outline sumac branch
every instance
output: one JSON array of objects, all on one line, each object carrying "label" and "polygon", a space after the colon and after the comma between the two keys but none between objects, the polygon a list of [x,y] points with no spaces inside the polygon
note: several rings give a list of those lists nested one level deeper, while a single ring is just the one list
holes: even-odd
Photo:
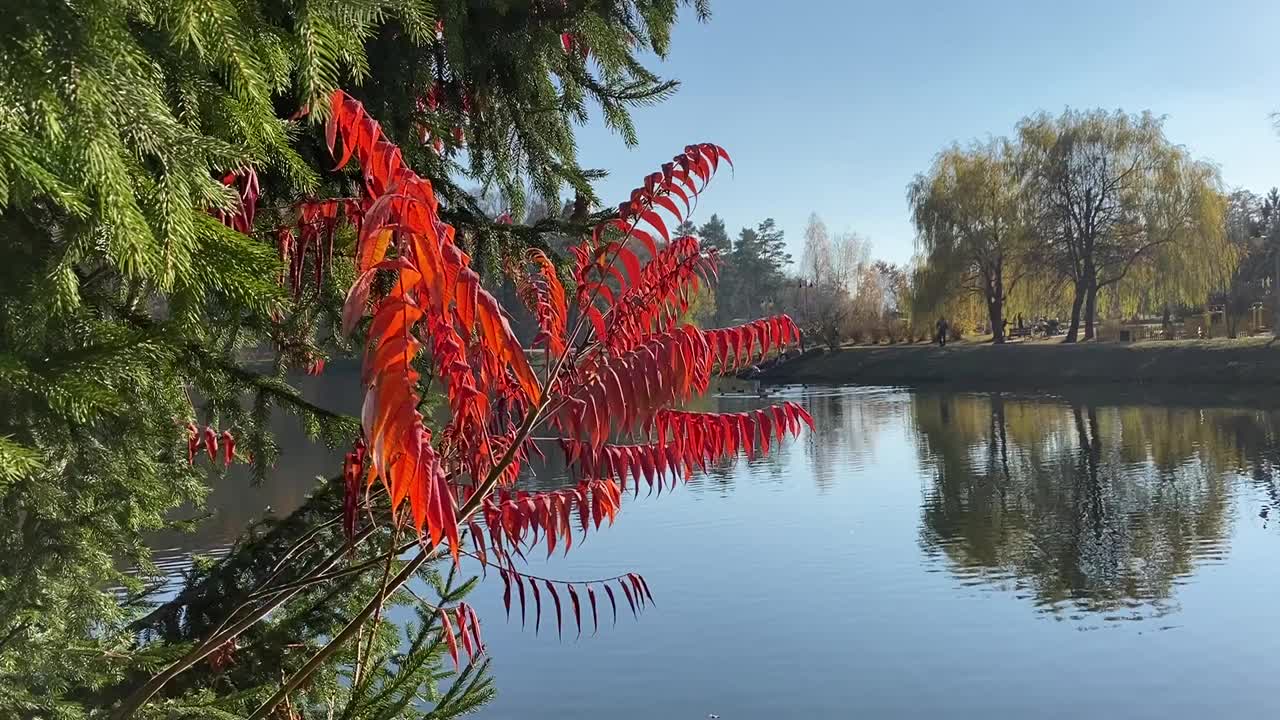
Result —
[{"label": "sumac branch", "polygon": [[[348,503],[363,486],[385,484],[395,516],[411,522],[425,544],[446,544],[456,561],[464,551],[499,572],[507,605],[531,598],[539,624],[544,591],[555,606],[559,626],[563,588],[580,632],[584,590],[594,629],[598,625],[597,590],[603,593],[616,617],[615,588],[632,608],[653,600],[645,581],[633,573],[602,581],[557,583],[518,572],[514,562],[532,548],[569,551],[575,536],[614,522],[627,487],[673,485],[711,463],[741,455],[760,457],[812,420],[800,406],[790,403],[744,413],[696,413],[679,410],[681,404],[707,391],[713,374],[731,372],[801,340],[799,330],[787,315],[765,318],[732,328],[703,330],[679,320],[693,293],[716,277],[716,257],[692,237],[671,237],[667,226],[681,222],[729,154],[712,143],[692,144],[644,180],[612,218],[572,248],[571,294],[551,259],[535,249],[507,268],[540,329],[533,342],[546,356],[547,370],[539,379],[497,300],[482,287],[467,255],[455,242],[454,229],[442,221],[432,184],[412,171],[360,103],[341,92],[334,93],[326,137],[340,169],[354,159],[360,165],[366,194],[358,224],[357,276],[342,313],[347,333],[364,323],[368,337],[363,362],[362,451],[347,458]],[[552,492],[526,492],[515,487],[520,470],[540,443],[563,453],[579,482]],[[428,428],[420,411],[423,367],[429,367],[447,399],[449,418],[441,427]],[[475,619],[464,609],[453,618],[460,627]]]}]

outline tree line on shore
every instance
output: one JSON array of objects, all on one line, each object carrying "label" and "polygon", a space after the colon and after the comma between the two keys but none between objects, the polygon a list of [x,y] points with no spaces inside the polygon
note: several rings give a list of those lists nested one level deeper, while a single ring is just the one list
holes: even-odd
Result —
[{"label": "tree line on shore", "polygon": [[[819,215],[813,212],[805,228],[803,249],[798,263],[789,252],[784,230],[768,217],[731,235],[723,218],[714,213],[700,225],[687,220],[672,230],[673,237],[694,236],[704,248],[715,252],[717,269],[714,285],[703,285],[691,299],[683,319],[703,327],[729,326],[777,313],[790,314],[811,340],[834,347],[845,341],[891,341],[926,338],[924,323],[909,324],[912,300],[912,268],[873,258],[871,241],[855,232],[832,233]],[[536,318],[517,309],[512,316],[518,335],[528,341],[538,334]],[[545,206],[537,205],[531,209],[525,223],[543,222],[549,213]],[[499,296],[514,299],[518,289],[507,282]],[[566,245],[569,237],[556,237],[548,240],[554,250]],[[572,212],[572,204],[564,204],[556,217],[567,218]],[[500,204],[490,203],[491,212],[497,214]],[[645,256],[644,248],[637,248],[638,255]]]},{"label": "tree line on shore", "polygon": [[1036,297],[1055,311],[1067,304],[1067,342],[1095,337],[1098,317],[1104,310],[1112,316],[1159,312],[1165,308],[1205,302],[1214,290],[1225,287],[1238,266],[1241,251],[1227,233],[1227,200],[1216,168],[1166,139],[1162,121],[1149,113],[1068,110],[1055,117],[1042,113],[1021,120],[1013,137],[949,148],[938,154],[932,167],[913,181],[907,192],[921,257],[916,274],[916,302],[919,307],[943,306],[958,295],[975,295],[982,301],[995,342],[1002,342],[1006,307]]},{"label": "tree line on shore", "polygon": [[791,313],[813,338],[832,346],[850,342],[931,338],[937,318],[947,317],[955,332],[985,329],[997,344],[1006,341],[1008,324],[1036,317],[1060,319],[1066,343],[1097,338],[1100,320],[1158,316],[1170,335],[1173,315],[1199,314],[1209,307],[1223,312],[1227,333],[1235,337],[1241,319],[1252,308],[1272,300],[1280,269],[1280,190],[1260,196],[1246,190],[1227,191],[1216,167],[1166,138],[1162,119],[1148,113],[1067,110],[1056,116],[1040,112],[1020,120],[1012,136],[947,147],[907,186],[907,200],[916,234],[916,255],[905,267],[872,258],[870,241],[852,232],[833,234],[817,214],[810,216],[798,265],[782,250],[781,233],[770,220],[730,241],[721,222],[695,228],[698,235],[720,247],[723,267],[719,294],[710,300],[714,318],[749,317],[769,307]]}]

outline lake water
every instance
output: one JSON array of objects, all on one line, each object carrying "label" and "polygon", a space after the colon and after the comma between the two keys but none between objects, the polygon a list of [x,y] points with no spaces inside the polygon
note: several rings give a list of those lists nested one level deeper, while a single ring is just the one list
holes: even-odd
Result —
[{"label": "lake water", "polygon": [[[993,717],[1268,718],[1280,710],[1280,528],[1271,517],[1280,494],[1273,472],[1280,457],[1280,412],[1274,402],[1101,389],[1064,394],[849,388],[770,388],[770,400],[793,399],[808,407],[818,427],[766,459],[724,466],[662,497],[627,498],[615,526],[578,543],[568,556],[532,562],[529,573],[572,581],[639,571],[653,590],[658,607],[578,639],[569,631],[561,642],[545,620],[539,636],[506,619],[496,576],[474,592],[500,696],[480,717],[563,718]],[[298,438],[282,461],[299,470],[270,489],[220,488],[211,503],[227,509],[200,537],[168,539],[168,557],[178,565],[190,550],[217,551],[265,504],[287,513],[316,474],[332,472],[336,456],[308,449]],[[741,410],[764,403],[755,392],[711,398],[706,409]],[[555,474],[543,474],[537,484],[555,485]]]}]

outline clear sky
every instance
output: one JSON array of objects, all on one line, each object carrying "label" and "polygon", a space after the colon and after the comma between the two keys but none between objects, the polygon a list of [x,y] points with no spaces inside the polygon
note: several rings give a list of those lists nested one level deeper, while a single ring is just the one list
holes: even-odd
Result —
[{"label": "clear sky", "polygon": [[818,212],[833,231],[854,230],[872,239],[874,255],[900,263],[911,258],[914,237],[905,200],[905,186],[947,144],[1011,133],[1019,118],[1040,110],[1098,107],[1164,114],[1168,138],[1220,167],[1226,185],[1260,192],[1280,183],[1280,139],[1269,115],[1280,108],[1280,0],[1063,1],[919,0],[863,2],[712,0],[712,20],[703,25],[686,16],[675,32],[672,53],[657,71],[684,83],[673,100],[634,112],[641,145],[629,150],[597,122],[582,130],[580,144],[581,163],[612,172],[601,188],[605,202],[615,202],[689,141],[710,141],[725,146],[734,158],[737,173],[719,175],[701,201],[694,221],[701,223],[714,211],[726,219],[731,232],[772,215],[784,230],[797,259],[808,214]]}]

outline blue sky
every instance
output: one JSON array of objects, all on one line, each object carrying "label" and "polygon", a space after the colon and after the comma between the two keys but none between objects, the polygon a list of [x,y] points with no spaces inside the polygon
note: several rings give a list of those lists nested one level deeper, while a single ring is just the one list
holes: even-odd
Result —
[{"label": "blue sky", "polygon": [[905,186],[948,143],[1011,133],[1018,119],[1041,109],[1056,112],[1068,106],[1150,111],[1167,117],[1168,138],[1220,167],[1225,185],[1261,191],[1280,183],[1280,139],[1269,115],[1280,108],[1280,3],[1273,0],[1205,2],[1000,1],[766,2],[762,0],[712,0],[712,21],[700,25],[688,16],[676,30],[671,54],[658,73],[682,80],[682,90],[669,102],[634,112],[641,144],[629,150],[597,122],[582,130],[579,155],[584,166],[608,169],[612,176],[601,185],[603,199],[615,202],[689,141],[712,141],[727,147],[737,166],[735,175],[720,174],[700,202],[695,222],[720,213],[732,231],[772,215],[784,229],[796,257],[808,214],[817,211],[834,231],[853,230],[872,239],[874,255],[902,263],[911,257],[914,238],[905,201]]}]

